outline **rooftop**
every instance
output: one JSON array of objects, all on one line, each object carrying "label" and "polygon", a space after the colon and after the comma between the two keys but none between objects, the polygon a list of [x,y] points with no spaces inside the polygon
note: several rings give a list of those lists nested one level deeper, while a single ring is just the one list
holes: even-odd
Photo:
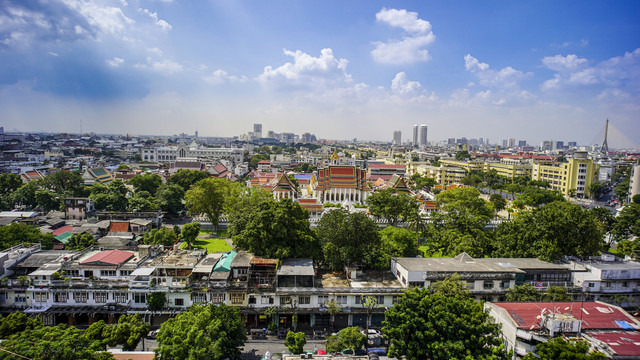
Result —
[{"label": "rooftop", "polygon": [[636,357],[640,356],[640,333],[636,332],[594,332],[587,335],[607,346],[615,355],[622,356],[630,356]]},{"label": "rooftop", "polygon": [[135,253],[131,252],[119,250],[111,250],[107,251],[103,251],[96,254],[81,262],[80,265],[119,265],[134,257]]},{"label": "rooftop", "polygon": [[504,261],[500,263],[490,258],[482,258],[474,259],[464,253],[464,256],[459,256],[455,258],[394,258],[399,265],[412,272],[445,272],[449,273],[458,272],[471,272],[488,273],[486,272],[501,273],[507,272],[516,273],[524,273],[524,271],[519,269],[509,262]]},{"label": "rooftop", "polygon": [[295,275],[302,276],[315,276],[315,271],[313,266],[313,262],[311,258],[290,258],[282,261],[281,265],[277,272],[278,277],[279,276]]}]

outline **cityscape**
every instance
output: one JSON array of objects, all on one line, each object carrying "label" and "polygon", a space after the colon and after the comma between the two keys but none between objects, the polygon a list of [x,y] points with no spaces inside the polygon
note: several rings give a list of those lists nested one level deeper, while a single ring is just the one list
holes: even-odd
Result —
[{"label": "cityscape", "polygon": [[589,1],[580,9],[558,2],[524,3],[324,3],[216,1],[188,4],[175,1],[66,0],[29,4],[11,0],[0,6],[0,221],[0,359],[363,359],[640,359],[640,124],[638,118],[640,48],[639,3]]}]

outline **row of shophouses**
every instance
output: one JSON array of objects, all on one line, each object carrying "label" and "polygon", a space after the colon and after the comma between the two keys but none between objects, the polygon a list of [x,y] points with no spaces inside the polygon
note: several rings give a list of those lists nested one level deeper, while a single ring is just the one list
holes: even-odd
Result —
[{"label": "row of shophouses", "polygon": [[[365,326],[368,318],[372,327],[381,326],[385,310],[393,306],[408,287],[426,287],[457,272],[475,298],[493,302],[504,301],[508,290],[519,284],[529,283],[543,291],[552,285],[565,287],[574,300],[599,300],[627,307],[636,306],[640,293],[640,264],[606,257],[593,260],[575,260],[560,264],[549,263],[534,259],[506,258],[472,258],[464,253],[455,258],[392,258],[388,271],[364,271],[356,266],[337,273],[322,270],[310,259],[266,259],[241,251],[210,253],[200,251],[169,249],[148,245],[119,250],[87,249],[81,252],[58,250],[41,251],[38,247],[16,247],[0,253],[0,311],[4,313],[19,311],[39,316],[45,324],[65,323],[82,326],[101,319],[112,323],[120,314],[139,313],[153,325],[158,325],[192,305],[201,303],[224,304],[240,308],[248,328],[264,328],[272,321],[282,328],[295,327],[299,330],[325,329],[331,326],[332,318],[326,306],[331,300],[339,304],[339,312],[333,317],[335,329],[353,325]],[[148,300],[159,293],[164,294],[164,306],[160,309],[149,310]],[[270,320],[265,314],[265,309],[277,307],[277,315]],[[362,304],[367,297],[373,297],[377,306],[367,308]]]}]

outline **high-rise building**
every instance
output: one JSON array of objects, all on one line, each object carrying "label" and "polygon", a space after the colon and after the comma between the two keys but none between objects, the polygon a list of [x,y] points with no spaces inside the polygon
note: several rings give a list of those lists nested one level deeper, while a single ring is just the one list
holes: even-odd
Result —
[{"label": "high-rise building", "polygon": [[518,146],[521,147],[526,146],[526,140],[519,140],[518,142]]},{"label": "high-rise building", "polygon": [[555,148],[556,149],[563,149],[564,147],[564,142],[562,141],[556,141]]},{"label": "high-rise building", "polygon": [[504,148],[508,147],[508,141],[507,139],[503,139],[502,142],[502,147],[506,147]]},{"label": "high-rise building", "polygon": [[515,147],[515,138],[510,138],[508,141],[508,145],[511,149],[511,147]]},{"label": "high-rise building", "polygon": [[454,138],[449,138],[448,141],[448,145],[455,145],[456,143],[456,139]]},{"label": "high-rise building", "polygon": [[573,148],[577,147],[577,142],[573,141],[569,141],[567,145],[568,145],[569,148]]},{"label": "high-rise building", "polygon": [[413,126],[413,132],[412,145],[414,146],[418,146],[418,138],[419,140],[418,133],[418,126],[417,124]]},{"label": "high-rise building", "polygon": [[254,131],[253,129],[254,137],[257,138],[262,138],[262,124],[254,124],[253,127]]},{"label": "high-rise building", "polygon": [[420,133],[419,146],[422,147],[426,147],[427,145],[427,132],[428,128],[427,125],[423,124],[421,125],[420,126]]},{"label": "high-rise building", "polygon": [[402,144],[401,137],[401,131],[399,130],[395,131],[394,130],[393,137],[393,145],[400,145]]},{"label": "high-rise building", "polygon": [[484,139],[481,137],[478,139],[479,145],[485,145]]}]

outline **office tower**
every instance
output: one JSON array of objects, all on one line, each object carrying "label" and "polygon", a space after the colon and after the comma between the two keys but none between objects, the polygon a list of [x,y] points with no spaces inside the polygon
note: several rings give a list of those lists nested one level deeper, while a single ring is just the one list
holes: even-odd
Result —
[{"label": "office tower", "polygon": [[556,149],[563,149],[564,147],[564,142],[562,141],[556,141],[555,148]]},{"label": "office tower", "polygon": [[577,147],[577,142],[573,141],[569,141],[567,145],[568,145],[569,148],[572,148]]},{"label": "office tower", "polygon": [[448,145],[455,145],[456,141],[456,139],[454,138],[449,138],[448,141]]},{"label": "office tower", "polygon": [[269,132],[268,130],[267,137],[270,138],[276,138],[276,133],[274,131],[270,130]]},{"label": "office tower", "polygon": [[426,147],[427,145],[427,129],[428,131],[427,125],[423,124],[421,125],[420,126],[420,136],[419,143],[420,147]]},{"label": "office tower", "polygon": [[484,139],[482,137],[478,139],[479,145],[485,145]]},{"label": "office tower", "polygon": [[518,146],[521,147],[526,146],[526,140],[519,140],[518,142]]},{"label": "office tower", "polygon": [[198,132],[196,129],[195,133],[195,137],[198,138]]},{"label": "office tower", "polygon": [[255,138],[262,138],[262,124],[254,124],[253,127],[253,134]]},{"label": "office tower", "polygon": [[397,130],[399,131],[394,131],[393,136],[393,145],[400,145],[402,144],[401,139],[401,131]]},{"label": "office tower", "polygon": [[508,145],[511,149],[511,147],[515,147],[515,138],[510,138],[508,141]]},{"label": "office tower", "polygon": [[412,145],[414,146],[418,146],[418,126],[417,124],[413,126],[413,140]]}]

